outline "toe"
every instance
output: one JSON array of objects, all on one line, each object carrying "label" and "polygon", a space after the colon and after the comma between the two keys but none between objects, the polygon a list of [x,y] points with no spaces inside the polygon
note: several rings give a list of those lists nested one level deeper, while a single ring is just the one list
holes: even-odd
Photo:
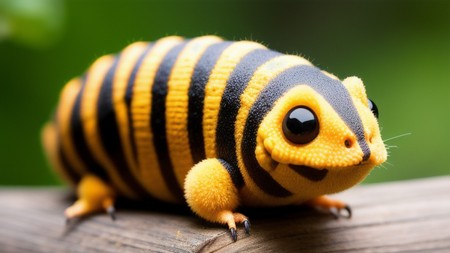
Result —
[{"label": "toe", "polygon": [[107,209],[106,210],[109,215],[114,222],[116,220],[116,216],[115,214],[116,212],[114,206],[110,205],[112,206],[107,207]]},{"label": "toe", "polygon": [[352,216],[352,211],[350,207],[350,206],[343,202],[338,200],[332,199],[326,196],[322,196],[315,199],[308,201],[306,204],[314,207],[320,210],[322,210],[331,214],[336,218],[351,218]]},{"label": "toe", "polygon": [[225,223],[227,224],[230,231],[231,236],[233,240],[233,241],[237,241],[237,233],[236,224],[243,224],[246,234],[249,234],[251,226],[248,218],[244,215],[240,213],[234,213],[230,211],[222,211],[219,217],[221,218],[221,223]]},{"label": "toe", "polygon": [[231,236],[234,242],[238,241],[237,240],[237,234],[236,229],[232,227],[231,229],[230,227],[230,230]]},{"label": "toe", "polygon": [[248,219],[243,221],[244,227],[246,234],[250,235],[248,234],[250,234],[251,225],[249,220]]}]

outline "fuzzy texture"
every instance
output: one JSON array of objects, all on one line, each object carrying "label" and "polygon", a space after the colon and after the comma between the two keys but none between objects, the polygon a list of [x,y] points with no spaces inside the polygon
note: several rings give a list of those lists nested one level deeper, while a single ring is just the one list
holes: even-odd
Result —
[{"label": "fuzzy texture", "polygon": [[216,159],[206,159],[194,166],[187,175],[185,182],[185,196],[188,204],[195,213],[209,221],[215,221],[222,211],[226,210],[229,211],[233,210],[239,205],[238,192],[230,176],[224,166]]},{"label": "fuzzy texture", "polygon": [[[75,205],[77,212],[70,212],[71,217],[105,209],[105,201],[110,204],[116,195],[141,199],[151,197],[170,202],[187,202],[193,211],[206,220],[227,224],[231,229],[238,223],[247,222],[245,215],[233,212],[239,205],[268,206],[310,203],[328,208],[344,208],[343,202],[327,200],[324,195],[344,190],[362,181],[373,168],[386,160],[386,150],[382,141],[376,117],[370,110],[364,85],[359,78],[351,77],[341,81],[332,74],[319,70],[303,57],[281,54],[251,41],[227,42],[215,36],[205,36],[187,40],[173,35],[151,43],[137,42],[124,49],[120,54],[104,56],[97,60],[82,77],[71,80],[62,91],[54,120],[45,126],[42,137],[50,161],[61,176],[80,189],[79,202],[90,204]],[[307,143],[294,144],[283,131],[283,122],[290,110],[300,106],[307,107],[317,116],[318,135]]]}]

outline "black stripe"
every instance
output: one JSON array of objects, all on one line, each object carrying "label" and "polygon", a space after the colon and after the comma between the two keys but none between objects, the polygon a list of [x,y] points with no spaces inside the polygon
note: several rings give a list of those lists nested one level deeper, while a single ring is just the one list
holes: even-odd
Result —
[{"label": "black stripe", "polygon": [[66,155],[65,155],[61,141],[62,137],[60,131],[60,126],[58,122],[57,115],[58,113],[56,109],[52,114],[52,123],[55,127],[52,130],[56,132],[57,138],[55,139],[57,143],[54,143],[56,149],[56,157],[57,155],[59,161],[62,168],[61,169],[65,171],[70,180],[76,185],[81,179],[81,175],[72,166],[67,159]]},{"label": "black stripe", "polygon": [[166,132],[166,99],[168,91],[168,83],[170,74],[178,56],[188,42],[186,41],[174,47],[170,50],[164,58],[159,67],[154,80],[154,84],[152,88],[152,98],[151,121],[151,125],[153,133],[153,144],[155,148],[161,173],[169,189],[174,196],[180,199],[183,199],[183,191],[177,180],[169,153]]},{"label": "black stripe", "polygon": [[137,179],[133,176],[129,167],[125,159],[119,134],[119,130],[116,119],[116,115],[113,103],[113,92],[114,76],[119,63],[120,58],[118,55],[106,74],[101,87],[97,104],[97,112],[98,132],[102,145],[108,156],[114,163],[116,171],[120,177],[131,190],[139,197],[146,197],[149,195]]},{"label": "black stripe", "polygon": [[88,168],[85,168],[103,180],[107,183],[109,183],[110,179],[105,170],[95,159],[90,152],[85,137],[81,116],[81,102],[84,91],[86,86],[87,76],[82,76],[82,84],[79,93],[78,93],[73,107],[71,116],[70,120],[71,130],[71,136],[75,149],[75,150],[82,162]]},{"label": "black stripe", "polygon": [[138,164],[137,155],[137,150],[135,138],[135,132],[133,123],[132,112],[132,108],[131,108],[133,96],[133,91],[137,75],[138,72],[144,60],[153,47],[153,44],[150,43],[138,59],[130,75],[127,85],[125,97],[125,101],[127,109],[127,113],[129,132],[129,139],[131,144],[132,154],[133,155],[132,159]]},{"label": "black stripe", "polygon": [[61,169],[65,171],[69,179],[76,185],[81,179],[82,175],[76,171],[73,167],[69,162],[64,152],[61,140],[62,137],[60,131],[60,127],[57,120],[57,114],[56,110],[53,114],[53,120],[52,118],[53,123],[51,123],[55,125],[54,131],[56,131],[57,137],[55,145],[56,150],[56,154],[62,168]]},{"label": "black stripe", "polygon": [[231,74],[227,82],[221,101],[218,118],[218,122],[216,130],[216,149],[218,156],[226,161],[234,167],[238,168],[236,149],[235,130],[235,123],[240,106],[240,96],[244,91],[258,67],[270,60],[282,54],[280,53],[264,49],[257,49],[244,56]]},{"label": "black stripe", "polygon": [[324,179],[328,173],[328,169],[316,169],[311,167],[300,165],[295,165],[289,164],[289,166],[292,170],[306,178],[312,181],[318,182]]},{"label": "black stripe", "polygon": [[58,145],[57,148],[57,154],[61,163],[62,168],[61,169],[65,171],[69,179],[76,185],[80,182],[81,178],[82,175],[81,175],[78,173],[76,171],[69,162],[63,150],[61,145]]},{"label": "black stripe", "polygon": [[243,178],[238,168],[231,165],[224,160],[222,159],[218,159],[218,160],[223,166],[226,169],[230,176],[234,185],[237,189],[241,189],[243,187],[244,183]]},{"label": "black stripe", "polygon": [[354,106],[349,93],[339,80],[333,79],[325,75],[317,68],[311,66],[303,65],[290,68],[280,74],[269,83],[260,94],[250,110],[246,123],[243,135],[242,148],[244,163],[250,176],[260,188],[268,194],[279,197],[286,197],[293,194],[286,190],[273,179],[268,172],[261,168],[254,154],[256,146],[257,129],[265,116],[272,108],[275,102],[286,92],[297,85],[306,84],[323,96],[357,137],[359,143],[364,143],[364,131],[361,120]]},{"label": "black stripe", "polygon": [[358,143],[359,145],[362,150],[363,154],[363,158],[362,159],[363,161],[367,161],[370,157],[371,153],[370,149],[364,137],[362,138],[360,138],[359,134],[356,134],[358,138]]},{"label": "black stripe", "polygon": [[188,121],[187,125],[188,131],[189,143],[192,157],[195,164],[206,158],[205,152],[203,130],[203,112],[205,93],[205,87],[209,79],[211,73],[217,61],[225,49],[233,43],[231,42],[221,42],[210,46],[206,49],[202,56],[198,61],[196,65],[192,76],[188,94],[189,99],[188,108]]}]

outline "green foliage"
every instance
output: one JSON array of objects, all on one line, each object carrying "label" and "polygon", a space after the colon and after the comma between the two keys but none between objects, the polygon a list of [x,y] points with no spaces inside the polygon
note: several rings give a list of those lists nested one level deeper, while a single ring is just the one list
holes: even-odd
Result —
[{"label": "green foliage", "polygon": [[63,2],[60,0],[0,0],[0,41],[2,40],[9,39],[25,46],[36,48],[48,47],[55,43],[62,30],[64,13]]},{"label": "green foliage", "polygon": [[55,105],[60,88],[71,78],[82,73],[92,60],[104,54],[116,52],[135,40],[154,40],[162,36],[176,34],[190,37],[207,34],[216,34],[228,39],[251,39],[261,42],[278,51],[305,55],[316,65],[343,78],[350,75],[357,75],[364,80],[370,96],[378,105],[383,135],[385,139],[406,133],[411,135],[389,141],[388,145],[399,146],[390,150],[389,163],[375,170],[366,182],[374,182],[449,174],[450,159],[446,159],[448,152],[450,121],[448,111],[450,107],[450,76],[448,70],[450,63],[450,1],[309,1],[305,2],[261,1],[155,1],[69,0],[65,1],[49,0],[0,0],[0,184],[53,184],[59,181],[48,168],[40,147],[39,132],[42,125],[49,117]]}]

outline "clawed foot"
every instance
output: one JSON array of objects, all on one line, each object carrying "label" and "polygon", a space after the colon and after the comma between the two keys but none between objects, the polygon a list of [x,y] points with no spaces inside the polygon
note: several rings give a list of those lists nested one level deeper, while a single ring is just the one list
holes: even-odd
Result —
[{"label": "clawed foot", "polygon": [[330,214],[337,219],[340,218],[346,218],[350,219],[352,216],[352,210],[349,205],[343,202],[338,200],[332,199],[326,196],[322,196],[315,199],[306,202],[306,204],[315,208],[319,210]]},{"label": "clawed foot", "polygon": [[104,211],[109,214],[109,215],[113,221],[116,220],[116,214],[112,199],[109,198],[104,200],[101,204],[93,202],[90,202],[85,199],[79,199],[72,205],[65,210],[64,214],[66,218],[66,224],[70,222],[72,219],[86,216],[90,214],[99,212]]},{"label": "clawed foot", "polygon": [[[346,218],[350,219],[352,216],[352,210],[350,206],[346,205],[342,208],[330,208],[329,210],[330,212],[336,219],[341,218]],[[345,210],[345,213],[341,212],[344,210]]]},{"label": "clawed foot", "polygon": [[224,211],[219,214],[219,218],[223,223],[227,223],[228,226],[230,231],[231,236],[234,242],[238,241],[237,240],[237,236],[236,223],[245,225],[244,226],[245,231],[249,236],[250,232],[251,226],[250,222],[248,218],[242,214],[238,213],[234,213],[230,211]]},{"label": "clawed foot", "polygon": [[[249,235],[250,233],[250,228],[251,226],[249,220],[245,220],[241,223],[243,223],[246,234]],[[237,240],[237,234],[236,229],[235,227],[231,227],[230,229],[230,233],[233,240],[235,243]]]},{"label": "clawed foot", "polygon": [[82,217],[86,216],[90,214],[104,211],[108,213],[113,221],[115,218],[115,213],[114,202],[115,196],[114,192],[112,188],[97,177],[92,175],[85,175],[82,179],[77,188],[77,194],[79,198],[75,203],[66,209],[64,213],[66,217],[66,222],[70,222],[71,219]]}]

